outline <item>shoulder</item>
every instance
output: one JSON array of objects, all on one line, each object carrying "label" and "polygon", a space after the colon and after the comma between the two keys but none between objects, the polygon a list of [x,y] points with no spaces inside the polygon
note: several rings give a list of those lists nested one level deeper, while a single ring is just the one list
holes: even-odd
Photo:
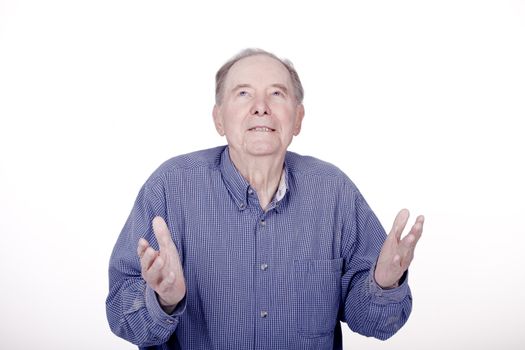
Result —
[{"label": "shoulder", "polygon": [[292,174],[301,176],[324,177],[339,179],[348,178],[345,173],[336,166],[330,163],[311,156],[302,155],[292,152],[287,152],[285,160],[287,167]]},{"label": "shoulder", "polygon": [[293,177],[295,181],[323,183],[323,187],[327,186],[333,189],[338,188],[348,190],[351,192],[359,192],[356,186],[346,173],[341,170],[340,168],[333,164],[311,156],[302,155],[292,152],[287,152],[286,157],[286,165],[288,169],[289,176]]},{"label": "shoulder", "polygon": [[226,146],[219,146],[213,148],[201,150],[181,155],[176,156],[162,163],[151,175],[147,182],[150,183],[156,183],[160,180],[168,177],[186,174],[207,172],[216,170],[219,166],[221,156]]}]

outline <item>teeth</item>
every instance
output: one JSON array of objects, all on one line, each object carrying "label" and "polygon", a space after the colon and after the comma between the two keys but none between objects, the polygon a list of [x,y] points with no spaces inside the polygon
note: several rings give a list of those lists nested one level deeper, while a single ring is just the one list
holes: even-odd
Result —
[{"label": "teeth", "polygon": [[272,131],[272,129],[265,127],[256,127],[252,129],[253,131],[268,132]]}]

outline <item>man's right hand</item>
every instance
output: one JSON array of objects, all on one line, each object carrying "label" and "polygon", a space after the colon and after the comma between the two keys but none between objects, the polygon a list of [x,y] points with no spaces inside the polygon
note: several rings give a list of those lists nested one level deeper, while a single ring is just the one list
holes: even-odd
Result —
[{"label": "man's right hand", "polygon": [[186,291],[185,281],[179,255],[168,228],[163,218],[158,216],[153,219],[152,223],[155,236],[159,245],[159,251],[154,250],[144,238],[141,238],[138,243],[137,252],[140,258],[142,277],[153,290],[157,293],[159,302],[162,307],[168,314],[172,312],[180,301],[184,298]]}]

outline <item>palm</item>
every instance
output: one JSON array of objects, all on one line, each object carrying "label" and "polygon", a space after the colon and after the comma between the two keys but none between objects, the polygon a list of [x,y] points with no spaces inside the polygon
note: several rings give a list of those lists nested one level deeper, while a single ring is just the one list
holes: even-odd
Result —
[{"label": "palm", "polygon": [[409,216],[408,210],[404,209],[397,214],[391,231],[388,236],[383,245],[377,262],[374,276],[377,283],[382,287],[386,288],[395,286],[404,273],[408,268],[413,258],[415,247],[422,233],[424,220],[424,216],[418,216],[415,223],[408,234],[403,238],[400,237],[407,223]]},{"label": "palm", "polygon": [[154,233],[159,245],[159,251],[155,251],[146,240],[140,239],[138,247],[138,253],[141,261],[142,275],[144,279],[148,284],[158,295],[161,305],[166,306],[172,306],[177,304],[185,295],[186,289],[183,271],[178,252],[164,219],[156,216],[153,220],[153,227]]}]

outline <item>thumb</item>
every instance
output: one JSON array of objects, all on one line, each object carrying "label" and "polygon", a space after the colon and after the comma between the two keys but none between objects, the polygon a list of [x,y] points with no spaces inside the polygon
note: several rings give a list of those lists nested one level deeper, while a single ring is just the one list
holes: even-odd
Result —
[{"label": "thumb", "polygon": [[166,223],[164,219],[160,216],[156,216],[152,221],[153,230],[158,243],[160,249],[168,249],[174,245],[172,238]]}]

